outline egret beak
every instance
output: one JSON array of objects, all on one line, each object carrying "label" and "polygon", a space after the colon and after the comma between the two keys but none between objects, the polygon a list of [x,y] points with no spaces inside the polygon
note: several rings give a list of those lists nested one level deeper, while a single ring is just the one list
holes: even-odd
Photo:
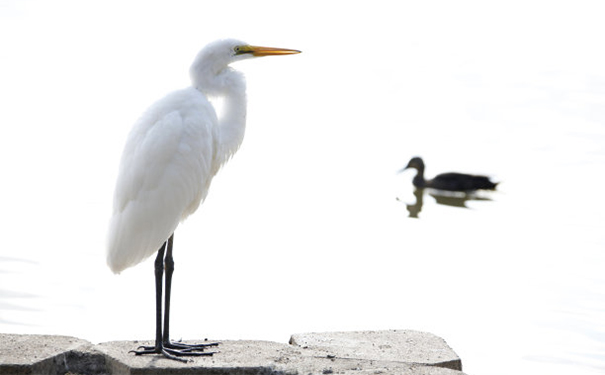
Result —
[{"label": "egret beak", "polygon": [[289,49],[279,48],[266,47],[254,46],[247,46],[247,47],[252,55],[258,57],[264,56],[279,55],[283,55],[296,54],[301,53],[301,51]]}]

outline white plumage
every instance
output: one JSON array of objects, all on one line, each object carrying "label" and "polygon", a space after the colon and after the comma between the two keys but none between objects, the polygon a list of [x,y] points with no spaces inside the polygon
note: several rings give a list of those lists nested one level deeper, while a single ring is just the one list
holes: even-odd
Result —
[{"label": "white plumage", "polygon": [[194,212],[207,193],[212,178],[218,169],[216,162],[216,146],[219,136],[218,122],[214,110],[201,92],[192,87],[171,94],[156,103],[137,121],[128,138],[122,157],[114,198],[114,209],[110,224],[107,262],[112,271],[117,273],[140,262],[157,251],[174,231],[179,223]]},{"label": "white plumage", "polygon": [[[197,56],[190,69],[192,86],[172,93],[152,105],[135,124],[127,140],[122,157],[114,197],[113,210],[108,233],[107,263],[113,272],[118,273],[137,264],[157,251],[176,229],[179,223],[195,211],[206,196],[212,179],[222,164],[235,153],[243,140],[246,118],[245,81],[243,75],[228,66],[232,62],[256,56],[298,53],[298,51],[249,46],[238,40],[222,40],[208,45]],[[224,112],[219,120],[208,96],[223,98]]]}]

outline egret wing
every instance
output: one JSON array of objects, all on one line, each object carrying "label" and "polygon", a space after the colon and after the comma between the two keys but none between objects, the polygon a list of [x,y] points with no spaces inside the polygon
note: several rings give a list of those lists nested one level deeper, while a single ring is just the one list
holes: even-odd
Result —
[{"label": "egret wing", "polygon": [[114,210],[110,225],[108,244],[108,264],[113,271],[117,272],[134,265],[153,254],[174,231],[180,222],[195,210],[206,196],[212,175],[215,144],[214,126],[216,118],[211,107],[194,93],[184,90],[155,104],[142,116],[131,132],[124,150],[114,197]]}]

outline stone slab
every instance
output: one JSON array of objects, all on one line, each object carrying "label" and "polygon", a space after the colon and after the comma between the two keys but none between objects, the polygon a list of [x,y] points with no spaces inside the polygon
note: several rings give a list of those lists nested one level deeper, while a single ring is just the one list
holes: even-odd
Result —
[{"label": "stone slab", "polygon": [[104,358],[94,351],[92,344],[85,340],[67,336],[36,335],[0,334],[0,375],[15,375],[64,374],[69,371],[81,371],[84,367],[89,375],[104,374]]},{"label": "stone slab", "polygon": [[[219,347],[211,349],[218,352],[210,357],[190,357],[190,362],[184,363],[168,359],[158,355],[147,355],[137,356],[128,352],[142,345],[153,345],[153,341],[142,341],[138,342],[126,341],[100,343],[96,348],[106,356],[108,368],[112,374],[141,375],[164,374],[168,375],[181,374],[258,374],[271,373],[275,364],[287,363],[290,357],[294,357],[296,353],[290,345],[264,341],[221,341]],[[188,343],[194,342],[184,341]]]},{"label": "stone slab", "polygon": [[361,375],[370,374],[425,375],[461,375],[461,372],[441,367],[427,366],[417,363],[409,363],[399,360],[381,360],[357,358],[340,358],[329,355],[322,349],[318,350],[280,343],[263,341],[245,341],[223,341],[218,348],[218,353],[211,357],[193,357],[189,363],[183,363],[171,360],[155,355],[136,356],[128,352],[135,349],[140,345],[153,345],[151,341],[143,342],[121,341],[98,344],[97,349],[106,355],[108,369],[110,374],[137,375],[158,375],[197,374],[201,375],[234,374],[240,375],[259,374],[353,374]]},{"label": "stone slab", "polygon": [[292,344],[263,341],[222,341],[216,354],[210,357],[192,357],[191,362],[183,363],[167,359],[158,355],[137,356],[128,352],[142,345],[152,345],[152,341],[117,341],[93,345],[84,340],[63,336],[17,335],[0,334],[0,375],[14,375],[28,374],[43,375],[106,375],[117,374],[121,375],[232,374],[283,374],[287,375],[328,374],[361,375],[379,374],[408,375],[463,375],[462,372],[439,366],[449,363],[455,355],[443,340],[433,335],[412,331],[379,331],[375,332],[341,332],[300,334],[292,336]]},{"label": "stone slab", "polygon": [[330,357],[398,362],[443,367],[461,371],[462,367],[461,360],[442,338],[430,333],[410,330],[385,330],[381,331],[335,332],[295,334],[291,336],[290,343],[305,349],[314,351]]}]

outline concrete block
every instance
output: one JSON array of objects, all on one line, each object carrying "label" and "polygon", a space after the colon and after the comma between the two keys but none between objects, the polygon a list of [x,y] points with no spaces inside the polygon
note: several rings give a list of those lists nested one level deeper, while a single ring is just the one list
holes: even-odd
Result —
[{"label": "concrete block", "polygon": [[368,375],[378,374],[409,375],[463,375],[460,371],[438,366],[448,366],[461,368],[460,361],[443,340],[433,335],[414,331],[380,331],[376,332],[340,332],[301,334],[291,336],[291,344],[262,341],[223,341],[217,349],[218,353],[211,357],[193,357],[190,363],[183,363],[167,359],[159,355],[137,356],[128,352],[142,345],[150,345],[154,342],[120,341],[92,345],[84,340],[62,336],[22,335],[0,334],[0,375],[24,374],[47,375],[120,375],[233,374],[237,375],[252,374],[292,375],[323,374]]},{"label": "concrete block", "polygon": [[359,359],[392,362],[401,362],[412,364],[443,367],[461,371],[462,367],[461,360],[442,338],[430,333],[407,330],[385,330],[381,331],[336,332],[295,334],[291,336],[290,344],[334,358]]},{"label": "concrete block", "polygon": [[219,347],[212,350],[219,352],[212,357],[190,357],[190,363],[183,363],[167,359],[159,355],[147,355],[137,356],[128,352],[135,349],[140,345],[153,345],[152,341],[133,342],[129,341],[117,341],[115,342],[101,343],[96,348],[106,356],[106,363],[110,374],[131,375],[140,375],[213,374],[271,374],[277,364],[286,363],[295,356],[295,351],[290,345],[263,341],[222,341]]},{"label": "concrete block", "polygon": [[439,367],[430,367],[403,362],[346,358],[336,358],[326,355],[323,350],[316,351],[286,344],[262,341],[222,341],[218,353],[211,357],[195,357],[188,363],[182,363],[166,359],[156,355],[146,356],[136,356],[127,352],[141,345],[151,345],[153,342],[141,342],[121,341],[100,344],[97,348],[106,355],[108,372],[112,374],[129,375],[170,375],[191,374],[204,375],[233,374],[237,375],[266,374],[330,374],[361,375],[379,374],[410,375],[461,375],[461,372]]},{"label": "concrete block", "polygon": [[69,372],[77,373],[85,369],[87,375],[97,375],[105,374],[105,359],[101,354],[94,351],[92,344],[85,340],[66,336],[36,335],[0,334],[0,374],[7,375],[18,375],[65,374]]}]

